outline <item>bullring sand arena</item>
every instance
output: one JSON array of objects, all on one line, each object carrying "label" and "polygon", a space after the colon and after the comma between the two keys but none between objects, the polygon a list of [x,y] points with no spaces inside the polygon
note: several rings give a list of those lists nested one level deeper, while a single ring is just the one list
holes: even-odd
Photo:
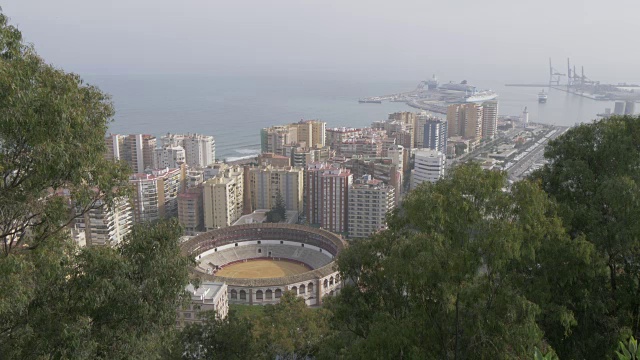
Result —
[{"label": "bullring sand arena", "polygon": [[273,278],[299,274],[312,270],[296,262],[260,259],[227,265],[216,273],[217,276],[232,278]]},{"label": "bullring sand arena", "polygon": [[196,259],[196,266],[191,269],[193,276],[208,281],[227,283],[229,303],[250,305],[273,304],[278,303],[283,293],[289,291],[304,299],[305,303],[310,306],[321,306],[323,297],[336,295],[343,285],[335,263],[335,258],[346,245],[341,237],[326,230],[291,224],[245,224],[213,230],[198,235],[181,243],[182,253]]}]

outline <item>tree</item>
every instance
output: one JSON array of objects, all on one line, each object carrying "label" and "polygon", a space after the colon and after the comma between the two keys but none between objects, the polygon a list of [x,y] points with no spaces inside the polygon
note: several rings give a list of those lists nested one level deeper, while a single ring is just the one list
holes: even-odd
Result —
[{"label": "tree", "polygon": [[282,222],[286,220],[286,206],[283,198],[280,192],[281,191],[277,191],[274,207],[267,213],[267,218],[266,222],[275,223]]},{"label": "tree", "polygon": [[[0,347],[0,353],[10,358],[43,358],[106,359],[153,358],[162,350],[164,341],[171,336],[177,309],[187,298],[183,287],[188,281],[188,267],[193,261],[180,255],[178,240],[181,230],[176,221],[152,225],[139,225],[120,247],[93,247],[78,249],[65,237],[53,238],[23,257],[11,255],[0,263],[5,269],[13,264],[13,271],[8,274],[26,282],[9,284],[3,281],[0,285],[0,327],[3,337]],[[11,289],[6,286],[11,284],[17,288]],[[21,269],[33,269],[20,273]]]},{"label": "tree", "polygon": [[185,327],[179,335],[177,345],[174,351],[176,358],[180,358],[185,360],[210,359],[230,360],[234,359],[241,360],[255,358],[258,356],[255,347],[255,343],[252,332],[254,325],[250,320],[241,317],[231,311],[226,319],[218,319],[213,312],[205,317],[205,321],[201,324],[192,324]]},{"label": "tree", "polygon": [[308,308],[303,299],[288,290],[282,296],[279,303],[275,305],[266,305],[264,313],[257,321],[254,330],[254,336],[258,344],[259,352],[264,359],[272,359],[276,358],[285,360],[304,359],[315,356],[319,351],[323,340],[329,330],[327,320],[327,313],[322,309],[314,309]]},{"label": "tree", "polygon": [[[533,301],[550,297],[549,293],[535,297],[527,287],[547,279],[552,268],[538,255],[559,244],[571,251],[555,256],[561,262],[553,270],[565,269],[563,264],[581,263],[580,259],[573,259],[587,243],[569,240],[553,210],[553,205],[537,185],[527,181],[516,183],[508,192],[506,173],[483,171],[478,165],[466,164],[456,168],[444,179],[435,184],[423,184],[407,196],[402,209],[389,218],[389,228],[367,240],[355,241],[337,259],[342,277],[347,283],[335,300],[327,303],[328,309],[333,313],[332,324],[341,334],[335,337],[343,343],[337,346],[346,358],[528,359],[543,341],[543,334],[537,322],[541,315],[557,318],[564,309],[548,309]],[[569,282],[573,273],[553,273],[555,277]]]},{"label": "tree", "polygon": [[0,242],[2,246],[0,266],[0,353],[2,358],[37,359],[104,359],[157,358],[172,334],[176,308],[183,302],[191,261],[181,255],[178,243],[181,230],[177,222],[138,226],[118,248],[100,247],[79,249],[70,238],[66,227],[76,214],[71,208],[77,208],[83,213],[96,206],[109,206],[113,200],[127,193],[127,170],[124,165],[105,160],[105,134],[114,110],[109,97],[93,86],[86,85],[79,77],[46,64],[29,45],[23,43],[20,32],[9,24],[6,16],[0,13],[0,177]]},{"label": "tree", "polygon": [[[5,257],[16,247],[34,248],[64,228],[75,215],[67,211],[67,200],[72,201],[84,213],[103,200],[107,204],[123,193],[128,174],[122,165],[107,161],[104,157],[105,144],[104,139],[108,123],[113,114],[113,108],[108,96],[95,87],[83,83],[79,76],[70,74],[46,64],[35,52],[32,47],[24,44],[20,33],[15,27],[8,25],[7,17],[0,12],[0,177],[0,237],[3,247],[2,252]],[[55,196],[55,192],[64,190],[70,194],[70,198]]]},{"label": "tree", "polygon": [[543,189],[559,203],[559,212],[568,231],[574,238],[583,237],[593,244],[597,251],[599,271],[604,274],[590,282],[582,295],[582,303],[590,306],[576,316],[577,323],[576,332],[553,345],[560,357],[604,358],[612,353],[621,334],[629,328],[636,337],[640,335],[640,216],[640,118],[627,116],[614,117],[575,127],[549,143],[544,154],[550,163],[533,176],[541,182]]}]

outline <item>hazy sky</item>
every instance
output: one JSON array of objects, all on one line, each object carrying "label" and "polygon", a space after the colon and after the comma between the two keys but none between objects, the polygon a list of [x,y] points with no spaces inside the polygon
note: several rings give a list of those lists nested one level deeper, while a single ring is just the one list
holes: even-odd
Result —
[{"label": "hazy sky", "polygon": [[548,58],[552,57],[556,66],[566,73],[566,57],[585,66],[588,76],[605,81],[640,81],[639,29],[640,1],[567,0],[451,0],[379,1],[371,0],[343,1],[265,0],[252,1],[234,0],[4,0],[1,7],[46,60],[67,70],[87,74],[178,73],[243,74],[281,74],[289,70],[314,74],[350,74],[354,76],[408,79],[423,78],[437,72],[441,78],[453,77],[498,78],[504,81],[535,80],[547,80]]}]

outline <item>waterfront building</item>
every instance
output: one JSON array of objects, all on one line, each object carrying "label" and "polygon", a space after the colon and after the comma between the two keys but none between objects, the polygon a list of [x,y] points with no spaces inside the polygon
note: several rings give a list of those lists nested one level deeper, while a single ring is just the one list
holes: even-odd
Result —
[{"label": "waterfront building", "polygon": [[105,139],[106,148],[106,152],[105,156],[107,160],[112,161],[117,161],[121,160],[121,156],[120,151],[123,148],[125,136],[117,134],[108,134]]},{"label": "waterfront building", "polygon": [[177,328],[183,328],[189,324],[200,323],[204,322],[206,319],[202,317],[202,312],[215,312],[217,319],[225,319],[228,314],[228,293],[226,283],[220,282],[202,281],[197,288],[192,284],[187,285],[185,289],[190,295],[191,303],[184,308],[178,309],[176,323]]},{"label": "waterfront building", "polygon": [[168,168],[149,171],[148,173],[143,173],[133,174],[130,178],[130,183],[133,187],[134,193],[132,198],[134,214],[134,221],[137,223],[155,221],[164,218],[174,217],[178,216],[178,203],[177,198],[184,188],[185,170],[184,165],[179,168],[171,169]]},{"label": "waterfront building", "polygon": [[186,189],[193,188],[198,186],[204,182],[204,170],[202,169],[190,169],[186,171],[185,178],[185,187]]},{"label": "waterfront building", "polygon": [[186,189],[186,191],[178,195],[178,219],[180,224],[184,229],[187,234],[194,234],[204,230],[204,208],[203,204],[204,184],[197,185],[199,186]]},{"label": "waterfront building", "polygon": [[260,166],[264,166],[271,165],[277,167],[284,167],[291,166],[291,157],[289,157],[272,153],[263,153],[258,155],[258,161],[257,161]]},{"label": "waterfront building", "polygon": [[161,137],[161,147],[183,147],[185,154],[185,161],[187,165],[193,168],[202,168],[214,163],[215,161],[215,141],[213,136],[197,134],[175,134],[167,133],[166,135]]},{"label": "waterfront building", "polygon": [[147,169],[153,168],[154,151],[156,147],[156,138],[151,135],[138,134],[126,135],[111,134],[105,137],[106,150],[105,157],[109,160],[115,161],[120,160],[127,162],[130,166],[133,173],[142,173]]},{"label": "waterfront building", "polygon": [[625,113],[625,102],[623,101],[616,101],[614,105],[614,114],[617,115],[624,115]]},{"label": "waterfront building", "polygon": [[181,146],[165,146],[167,147],[157,148],[154,150],[153,165],[153,169],[178,168],[181,164],[185,163],[185,149]]},{"label": "waterfront building", "polygon": [[298,143],[298,132],[296,127],[292,127],[288,125],[282,125],[278,126],[274,126],[267,128],[263,128],[261,131],[261,153],[273,153],[279,155],[284,155],[283,148],[287,145],[294,145]]},{"label": "waterfront building", "polygon": [[235,222],[243,213],[244,179],[244,169],[239,166],[233,166],[224,169],[213,178],[208,180],[204,183],[204,220],[206,231],[229,226]]},{"label": "waterfront building", "polygon": [[113,204],[108,206],[100,200],[88,211],[83,214],[79,214],[74,221],[73,232],[75,236],[79,235],[84,238],[87,246],[115,246],[122,242],[127,235],[131,232],[131,228],[133,224],[133,215],[130,203],[127,198],[122,197],[115,199]]},{"label": "waterfront building", "polygon": [[635,102],[633,101],[626,101],[625,103],[625,107],[624,114],[627,115],[634,115],[635,111]]},{"label": "waterfront building", "polygon": [[381,180],[373,179],[370,175],[366,175],[355,181],[349,190],[348,199],[348,235],[352,238],[364,238],[368,237],[372,234],[386,228],[386,215],[395,208],[395,188],[386,184]]},{"label": "waterfront building", "polygon": [[444,177],[445,171],[446,155],[439,151],[428,149],[417,149],[415,152],[415,159],[414,168],[411,173],[411,189],[415,189],[420,184],[426,181],[431,182],[435,182]]},{"label": "waterfront building", "polygon": [[353,177],[349,170],[340,168],[334,167],[325,163],[314,163],[309,165],[307,169],[305,186],[306,200],[306,216],[309,223],[318,225],[325,229],[338,233],[344,233],[348,231],[347,221],[348,207],[348,194],[349,188],[353,181]]},{"label": "waterfront building", "polygon": [[299,167],[276,167],[268,165],[249,169],[249,186],[251,197],[251,206],[253,210],[264,209],[271,209],[275,207],[278,194],[283,198],[286,210],[301,213],[303,209],[304,185],[304,169]]},{"label": "waterfront building", "polygon": [[325,146],[326,138],[326,122],[318,120],[301,120],[300,122],[289,125],[297,130],[297,142],[306,144],[307,147],[314,148],[321,148]]},{"label": "waterfront building", "polygon": [[482,139],[494,139],[497,135],[498,113],[498,101],[488,101],[483,103],[482,120]]},{"label": "waterfront building", "polygon": [[215,163],[210,165],[202,169],[203,171],[203,175],[204,179],[202,180],[206,181],[217,176],[218,174],[222,172],[230,166],[226,163],[218,162]]},{"label": "waterfront building", "polygon": [[443,153],[446,153],[448,135],[448,122],[444,120],[436,118],[431,118],[424,124],[423,129],[423,144],[422,148],[426,148],[439,151]]}]

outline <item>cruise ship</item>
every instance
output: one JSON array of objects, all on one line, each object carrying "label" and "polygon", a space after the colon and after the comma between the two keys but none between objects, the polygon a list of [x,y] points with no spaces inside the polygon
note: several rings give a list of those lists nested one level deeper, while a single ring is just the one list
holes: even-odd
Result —
[{"label": "cruise ship", "polygon": [[464,99],[465,99],[466,102],[482,102],[496,99],[499,95],[495,92],[490,90],[483,90],[485,91],[476,92],[470,95],[466,95]]},{"label": "cruise ship", "polygon": [[538,102],[541,103],[546,103],[547,101],[547,93],[545,93],[544,89],[539,93],[538,94]]}]

